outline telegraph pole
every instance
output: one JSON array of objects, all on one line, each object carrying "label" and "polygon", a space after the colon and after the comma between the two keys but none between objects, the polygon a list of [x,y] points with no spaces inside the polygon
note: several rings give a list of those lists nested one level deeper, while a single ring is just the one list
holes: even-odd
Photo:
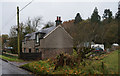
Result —
[{"label": "telegraph pole", "polygon": [[19,28],[19,7],[17,5],[17,23],[18,29],[17,30],[18,42],[18,58],[20,58],[20,41]]}]

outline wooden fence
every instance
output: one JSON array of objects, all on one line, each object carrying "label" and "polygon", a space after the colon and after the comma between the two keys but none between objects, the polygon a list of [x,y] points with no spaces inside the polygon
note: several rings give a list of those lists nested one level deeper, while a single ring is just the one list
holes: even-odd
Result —
[{"label": "wooden fence", "polygon": [[22,53],[20,54],[20,58],[24,60],[38,60],[42,59],[42,52],[38,53]]}]

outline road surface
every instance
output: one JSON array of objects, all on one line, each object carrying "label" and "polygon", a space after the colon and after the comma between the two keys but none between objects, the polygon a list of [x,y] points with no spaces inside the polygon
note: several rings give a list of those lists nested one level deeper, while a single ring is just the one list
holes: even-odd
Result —
[{"label": "road surface", "polygon": [[[1,73],[4,74],[27,74],[27,75],[31,73],[25,70],[15,66],[0,59],[0,75]],[[2,68],[2,69],[1,70],[1,68]]]}]

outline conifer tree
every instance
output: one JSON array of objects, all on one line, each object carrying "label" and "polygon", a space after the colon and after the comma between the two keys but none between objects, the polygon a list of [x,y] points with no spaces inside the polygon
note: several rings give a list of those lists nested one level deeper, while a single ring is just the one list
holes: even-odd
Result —
[{"label": "conifer tree", "polygon": [[78,12],[75,18],[75,22],[74,23],[76,24],[82,21],[82,19],[79,13]]},{"label": "conifer tree", "polygon": [[91,16],[91,21],[92,23],[96,23],[100,22],[101,18],[98,14],[98,10],[96,6]]}]

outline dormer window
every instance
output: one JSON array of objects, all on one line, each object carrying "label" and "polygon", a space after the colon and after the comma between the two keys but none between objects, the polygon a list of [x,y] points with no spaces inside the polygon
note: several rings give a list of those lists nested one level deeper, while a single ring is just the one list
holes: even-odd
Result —
[{"label": "dormer window", "polygon": [[39,34],[37,32],[36,37],[36,43],[39,43]]}]

